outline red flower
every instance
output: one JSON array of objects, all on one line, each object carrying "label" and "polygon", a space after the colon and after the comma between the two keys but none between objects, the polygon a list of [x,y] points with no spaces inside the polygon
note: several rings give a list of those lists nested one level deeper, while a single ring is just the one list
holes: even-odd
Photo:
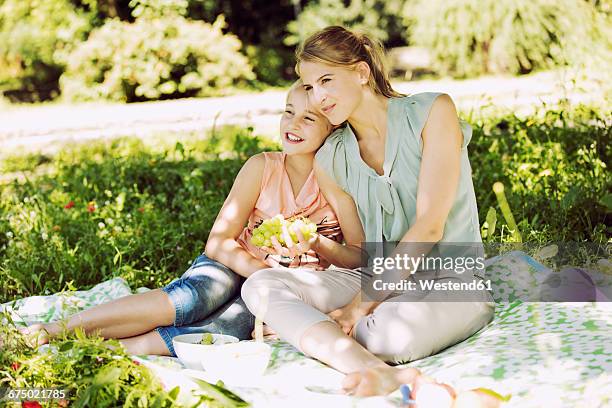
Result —
[{"label": "red flower", "polygon": [[146,210],[142,207],[139,207],[138,210],[138,211],[142,213]]},{"label": "red flower", "polygon": [[60,231],[61,227],[57,225],[54,225],[52,229],[57,232],[58,231]]},{"label": "red flower", "polygon": [[22,404],[22,408],[42,408],[42,407],[39,402],[35,401],[23,401]]},{"label": "red flower", "polygon": [[93,213],[96,209],[95,203],[92,201],[93,202],[89,202],[87,206],[87,210],[89,213]]},{"label": "red flower", "polygon": [[13,362],[11,365],[11,369],[15,371],[19,369],[20,367],[20,363],[16,362]]},{"label": "red flower", "polygon": [[132,361],[135,365],[140,366],[141,364],[140,362],[136,360],[132,360]]},{"label": "red flower", "polygon": [[72,201],[70,201],[63,207],[66,209],[70,209],[74,207],[75,206],[75,202],[71,200]]}]

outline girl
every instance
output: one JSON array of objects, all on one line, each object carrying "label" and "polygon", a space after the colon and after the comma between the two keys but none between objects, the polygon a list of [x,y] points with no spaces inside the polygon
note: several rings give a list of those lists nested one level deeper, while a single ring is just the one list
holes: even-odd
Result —
[{"label": "girl", "polygon": [[[40,345],[65,329],[71,330],[80,326],[88,332],[99,331],[104,338],[118,338],[131,354],[175,355],[171,339],[178,334],[212,332],[234,335],[241,339],[250,338],[254,318],[247,310],[238,294],[241,282],[257,270],[273,266],[301,266],[311,269],[324,269],[332,263],[350,268],[358,267],[361,260],[360,244],[363,233],[352,200],[335,200],[328,204],[319,188],[313,170],[314,155],[330,132],[332,127],[327,120],[309,107],[306,93],[298,82],[289,90],[285,111],[279,124],[284,152],[265,152],[250,158],[241,169],[209,235],[204,254],[198,257],[181,278],[163,288],[118,299],[78,313],[66,321],[32,325],[23,331],[36,335]],[[257,248],[250,243],[253,229],[263,220],[281,214],[286,218],[295,216],[308,218],[317,224],[318,233],[307,242],[298,230],[299,244],[282,250],[275,240],[276,251]],[[282,252],[281,256],[269,252]]]},{"label": "girl", "polygon": [[[341,27],[329,27],[308,38],[297,51],[297,69],[311,102],[334,126],[340,126],[326,141],[316,156],[315,172],[322,190],[334,197],[332,203],[354,198],[367,242],[401,242],[389,257],[407,255],[416,258],[431,251],[443,256],[450,251],[449,246],[439,245],[451,242],[480,243],[478,216],[466,146],[471,136],[470,127],[461,126],[452,100],[445,94],[424,93],[406,97],[392,90],[383,65],[381,47],[367,37],[357,35]],[[455,302],[427,301],[407,292],[386,293],[377,301],[362,301],[359,273],[351,275],[341,270],[330,270],[318,275],[319,286],[298,286],[296,279],[306,280],[313,273],[305,270],[293,270],[289,273],[275,269],[258,271],[242,286],[242,296],[250,310],[256,312],[262,307],[262,289],[267,288],[265,322],[282,337],[307,354],[349,375],[344,379],[347,391],[360,395],[388,394],[403,383],[415,383],[419,371],[392,367],[382,361],[398,364],[426,357],[467,338],[485,326],[493,317],[494,306],[487,291],[479,291],[471,301]],[[434,278],[450,282],[458,276],[452,271],[438,271]],[[393,271],[392,280],[404,279],[417,271],[403,270],[403,274]]]}]

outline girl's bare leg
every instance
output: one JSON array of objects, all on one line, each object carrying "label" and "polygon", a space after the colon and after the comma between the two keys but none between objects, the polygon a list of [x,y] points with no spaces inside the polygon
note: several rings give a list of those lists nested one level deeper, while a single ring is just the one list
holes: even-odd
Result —
[{"label": "girl's bare leg", "polygon": [[170,353],[165,343],[160,335],[156,330],[149,331],[151,332],[128,338],[123,338],[119,340],[126,349],[129,354],[140,355],[162,355],[169,356]]},{"label": "girl's bare leg", "polygon": [[65,329],[71,331],[78,327],[83,328],[87,334],[99,331],[101,336],[105,338],[127,338],[150,332],[154,328],[173,324],[175,317],[175,309],[167,294],[161,288],[144,293],[132,295],[117,299],[88,309],[71,316],[66,321],[32,325],[22,330],[22,332],[34,337],[39,344],[47,343],[49,339],[55,337]]}]

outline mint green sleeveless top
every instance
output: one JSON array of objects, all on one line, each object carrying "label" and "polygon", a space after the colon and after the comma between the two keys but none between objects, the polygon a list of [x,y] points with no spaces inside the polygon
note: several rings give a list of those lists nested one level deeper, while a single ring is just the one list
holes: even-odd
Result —
[{"label": "mint green sleeveless top", "polygon": [[[415,221],[418,180],[421,165],[422,151],[422,143],[421,134],[434,101],[440,93],[426,92],[398,98],[391,98],[388,103],[387,134],[384,164],[384,175],[379,175],[362,160],[357,140],[350,126],[346,124],[329,136],[316,155],[317,162],[337,183],[341,188],[353,197],[364,229],[366,242],[400,241]],[[456,196],[445,225],[442,242],[481,243],[479,227],[478,213],[467,148],[472,135],[471,127],[467,123],[460,121],[463,136],[460,177]],[[458,254],[438,254],[442,256]]]}]

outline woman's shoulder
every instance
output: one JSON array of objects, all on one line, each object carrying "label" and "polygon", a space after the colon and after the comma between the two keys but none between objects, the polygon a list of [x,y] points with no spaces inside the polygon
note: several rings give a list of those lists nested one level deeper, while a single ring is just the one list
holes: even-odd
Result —
[{"label": "woman's shoulder", "polygon": [[335,150],[339,147],[343,147],[347,134],[348,128],[348,124],[343,124],[332,132],[326,139],[323,144],[318,150],[316,155],[317,159],[327,155],[330,152]]},{"label": "woman's shoulder", "polygon": [[447,93],[441,92],[422,92],[420,93],[412,94],[394,99],[401,105],[404,109],[409,111],[422,110],[428,112],[433,104],[439,96],[444,95],[448,98],[451,98]]},{"label": "woman's shoulder", "polygon": [[[449,113],[448,120],[453,119],[449,116],[452,115],[457,119],[457,112],[454,102],[448,93],[441,92],[423,92],[399,98],[397,98],[402,108],[402,116],[406,115],[410,127],[422,150],[422,144],[421,134],[434,108]],[[472,133],[472,128],[467,122],[459,119],[461,130],[463,134],[463,140],[462,147],[466,147],[471,139]]]},{"label": "woman's shoulder", "polygon": [[323,144],[317,152],[315,156],[315,161],[325,173],[332,177],[338,183],[342,185],[342,180],[347,176],[345,176],[347,165],[346,142],[346,138],[348,135],[348,125],[344,124],[329,135]]},{"label": "woman's shoulder", "polygon": [[338,155],[338,152],[345,148],[345,137],[346,139],[348,125],[345,124],[332,132],[326,139],[322,146],[320,147],[315,156],[316,162],[322,166],[327,171],[329,171],[332,163],[337,160],[342,158],[345,155]]}]

